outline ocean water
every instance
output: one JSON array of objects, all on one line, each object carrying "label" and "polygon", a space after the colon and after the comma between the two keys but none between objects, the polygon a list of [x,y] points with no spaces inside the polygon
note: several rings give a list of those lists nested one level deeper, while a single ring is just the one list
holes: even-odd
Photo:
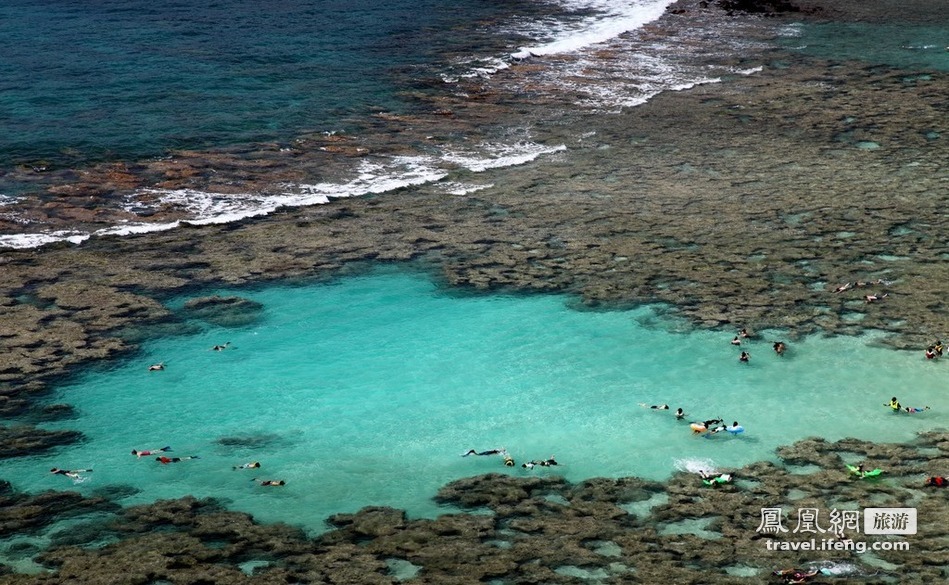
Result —
[{"label": "ocean water", "polygon": [[[76,5],[60,1],[38,6],[16,0],[0,5],[0,115],[6,129],[0,141],[0,212],[0,247],[27,248],[62,240],[79,243],[93,235],[122,235],[177,228],[182,222],[150,218],[156,210],[176,208],[192,223],[222,223],[271,212],[279,207],[323,204],[332,199],[378,193],[414,185],[438,183],[448,195],[491,187],[489,182],[472,184],[470,176],[493,168],[522,165],[566,148],[562,139],[550,140],[536,132],[533,120],[546,114],[499,116],[493,127],[479,118],[460,132],[457,119],[448,120],[436,143],[410,132],[387,133],[378,115],[431,114],[433,95],[464,100],[467,82],[490,83],[498,73],[525,62],[548,71],[526,93],[516,79],[498,90],[512,94],[581,92],[578,109],[614,112],[640,104],[658,93],[716,81],[723,68],[680,64],[678,58],[715,53],[698,38],[683,43],[662,39],[645,41],[624,36],[659,18],[672,0],[522,0],[515,2],[308,2],[300,0],[265,9],[246,1],[197,5],[180,2]],[[44,205],[58,198],[46,191],[46,182],[70,184],[77,176],[72,172],[106,160],[135,164],[173,157],[179,150],[252,154],[264,143],[274,171],[272,180],[245,186],[241,175],[228,182],[226,192],[146,188],[119,193],[97,203],[101,224],[88,225],[44,221]],[[308,136],[338,136],[381,141],[368,157],[322,160],[301,171],[300,156],[314,156],[299,139]],[[623,57],[594,76],[598,51],[605,49]]]},{"label": "ocean water", "polygon": [[[210,292],[235,294],[260,302],[265,307],[258,321],[227,329],[194,320],[198,333],[154,339],[135,357],[83,375],[60,389],[52,400],[76,405],[79,418],[46,426],[80,429],[88,440],[49,454],[5,460],[2,477],[21,490],[74,489],[87,494],[109,485],[131,485],[141,492],[122,501],[127,504],[188,495],[217,497],[263,521],[284,521],[319,533],[329,515],[378,504],[405,509],[415,518],[450,512],[431,500],[439,487],[455,479],[493,471],[520,476],[554,473],[575,482],[594,477],[637,476],[664,480],[677,470],[722,469],[775,458],[774,448],[811,436],[889,441],[909,441],[919,431],[948,426],[949,396],[943,391],[947,362],[925,360],[920,352],[899,352],[873,346],[873,338],[810,338],[790,343],[787,355],[778,358],[770,347],[781,332],[763,331],[737,349],[730,343],[735,331],[691,330],[651,307],[620,311],[577,311],[573,298],[556,295],[463,294],[442,288],[422,274],[387,270],[321,284]],[[693,435],[688,422],[719,417],[742,424],[744,434]],[[172,446],[171,456],[200,458],[167,465],[129,451]],[[920,415],[894,414],[884,405],[894,394],[906,405],[933,407]],[[519,465],[505,468],[499,456],[460,456],[469,449],[484,450],[504,447]],[[77,482],[48,472],[51,467],[95,470]],[[559,467],[524,469],[519,463],[554,455]],[[282,488],[259,487],[251,478],[285,480]],[[233,466],[259,460],[260,469],[234,471]],[[738,363],[739,349],[751,352],[751,363]],[[149,364],[165,361],[165,371],[148,372]],[[672,412],[680,406],[689,416],[678,422]],[[669,404],[668,412],[639,405]],[[210,349],[230,341],[224,352]]]},{"label": "ocean water", "polygon": [[949,33],[946,21],[925,26],[896,23],[883,25],[862,23],[834,23],[794,25],[784,30],[787,38],[783,44],[801,52],[829,59],[863,61],[869,66],[890,66],[923,72],[936,71],[949,71]]}]

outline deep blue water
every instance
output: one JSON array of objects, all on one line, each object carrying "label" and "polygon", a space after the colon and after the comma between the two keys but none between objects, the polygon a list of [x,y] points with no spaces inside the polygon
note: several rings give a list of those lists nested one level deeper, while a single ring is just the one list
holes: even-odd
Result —
[{"label": "deep blue water", "polygon": [[527,12],[531,3],[451,0],[309,0],[200,2],[128,0],[121,2],[51,0],[43,3],[9,0],[0,3],[0,150],[0,166],[37,161],[78,164],[102,158],[130,159],[158,155],[172,148],[200,148],[259,141],[289,139],[303,131],[333,131],[371,110],[399,110],[407,105],[401,94],[408,88],[437,85],[437,67],[445,56],[462,49],[452,43],[477,39],[477,29],[514,11]]}]

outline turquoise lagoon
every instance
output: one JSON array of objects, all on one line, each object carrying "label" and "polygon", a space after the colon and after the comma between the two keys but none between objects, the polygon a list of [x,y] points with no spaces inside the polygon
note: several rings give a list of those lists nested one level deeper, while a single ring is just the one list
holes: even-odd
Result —
[{"label": "turquoise lagoon", "polygon": [[[742,347],[752,355],[750,364],[739,364],[732,331],[693,330],[649,307],[618,311],[575,310],[575,298],[555,295],[463,294],[440,287],[422,274],[389,271],[344,278],[330,283],[212,292],[240,295],[263,303],[263,317],[248,326],[225,329],[199,321],[200,333],[154,339],[133,359],[83,374],[54,398],[77,406],[79,418],[48,426],[80,429],[89,440],[52,454],[5,461],[2,476],[20,490],[75,489],[89,494],[108,485],[130,485],[141,490],[122,501],[129,504],[188,495],[217,497],[263,521],[285,521],[318,534],[329,515],[378,504],[406,509],[413,518],[452,511],[431,500],[440,486],[455,479],[490,472],[524,475],[555,472],[574,482],[597,476],[664,479],[685,466],[731,467],[774,458],[774,448],[808,436],[905,442],[919,431],[946,426],[949,397],[943,388],[947,363],[927,362],[920,352],[899,352],[872,345],[873,337],[814,337],[791,343],[787,356],[777,357],[770,348],[778,332],[765,332]],[[721,416],[747,428],[743,436],[693,436],[687,422]],[[172,445],[174,455],[201,458],[168,465],[130,455],[130,450],[155,448]],[[467,449],[507,448],[519,466],[506,468],[499,457],[460,457]],[[906,405],[931,405],[933,410],[917,415],[894,415],[883,405],[894,394]],[[54,467],[95,469],[81,483],[48,473]],[[522,469],[520,462],[556,455],[561,465],[553,469]],[[639,402],[684,408],[689,418],[677,422],[671,412],[641,408]],[[284,488],[263,488],[250,479],[285,479]],[[260,460],[261,469],[235,471],[232,466]],[[148,365],[165,361],[168,369],[149,373]],[[224,352],[210,349],[225,341],[231,344]]]}]

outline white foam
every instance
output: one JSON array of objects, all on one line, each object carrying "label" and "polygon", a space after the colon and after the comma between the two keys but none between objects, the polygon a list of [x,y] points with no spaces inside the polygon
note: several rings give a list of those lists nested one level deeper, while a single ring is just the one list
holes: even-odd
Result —
[{"label": "white foam", "polygon": [[0,235],[0,247],[14,248],[19,249],[32,248],[55,242],[66,241],[77,244],[89,238],[91,234],[75,231],[53,231],[41,233],[23,234]]},{"label": "white foam", "polygon": [[698,474],[699,472],[703,472],[711,474],[717,473],[716,465],[710,459],[690,458],[674,459],[674,468],[679,471],[683,471]]},{"label": "white foam", "polygon": [[675,0],[640,0],[620,3],[608,0],[560,0],[565,8],[580,10],[595,10],[597,14],[583,19],[578,23],[573,24],[555,32],[555,38],[547,43],[523,47],[511,55],[516,59],[524,59],[534,56],[558,54],[572,52],[596,44],[605,42],[629,31],[635,30],[659,18]]},{"label": "white foam", "polygon": [[449,182],[441,185],[441,190],[451,195],[460,196],[491,188],[495,185],[493,183],[483,184],[470,184],[454,182]]},{"label": "white foam", "polygon": [[[404,156],[361,161],[354,172],[355,177],[346,182],[285,185],[280,193],[252,193],[222,194],[189,189],[170,190],[146,189],[130,196],[122,207],[130,213],[146,208],[174,208],[186,214],[188,219],[157,223],[128,221],[90,232],[74,231],[54,231],[26,234],[0,235],[0,247],[15,248],[32,248],[55,242],[66,241],[78,244],[94,236],[126,236],[174,229],[185,224],[196,225],[223,224],[272,213],[281,207],[299,207],[325,204],[334,199],[384,193],[407,187],[440,181],[449,174],[448,164],[478,172],[493,168],[525,164],[544,154],[565,150],[565,145],[550,147],[528,142],[519,142],[514,144],[485,144],[486,153],[449,153],[443,156]],[[470,185],[455,183],[444,191],[457,195],[488,188],[493,185]]]},{"label": "white foam", "polygon": [[[443,160],[462,167],[474,172],[483,172],[489,169],[525,164],[534,160],[542,155],[566,150],[566,146],[562,144],[555,146],[546,146],[534,143],[519,142],[514,144],[485,144],[479,145],[479,152],[475,153],[462,151],[450,152],[442,156]],[[483,153],[489,153],[486,158]]]}]

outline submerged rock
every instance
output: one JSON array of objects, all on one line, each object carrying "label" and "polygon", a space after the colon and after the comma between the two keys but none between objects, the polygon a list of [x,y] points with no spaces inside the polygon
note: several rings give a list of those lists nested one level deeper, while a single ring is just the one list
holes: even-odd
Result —
[{"label": "submerged rock", "polygon": [[242,327],[256,323],[261,318],[264,308],[262,304],[255,301],[234,296],[223,297],[215,295],[215,296],[195,298],[186,302],[182,311],[187,318],[203,320],[212,324],[223,327]]}]

